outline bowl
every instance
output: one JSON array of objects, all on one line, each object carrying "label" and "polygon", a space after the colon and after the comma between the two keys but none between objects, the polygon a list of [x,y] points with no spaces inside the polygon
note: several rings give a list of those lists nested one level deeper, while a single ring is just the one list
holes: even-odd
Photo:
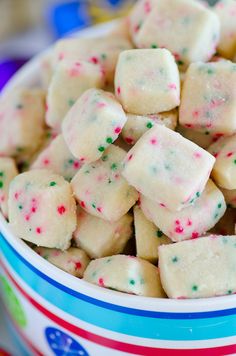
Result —
[{"label": "bowl", "polygon": [[[116,292],[93,285],[78,279],[64,272],[40,257],[21,240],[14,235],[4,217],[0,215],[0,279],[1,293],[7,317],[6,323],[17,345],[18,355],[79,355],[83,356],[150,355],[176,355],[180,356],[191,355],[223,355],[236,354],[236,295],[206,299],[182,300],[159,299],[142,297]],[[37,83],[43,53],[38,56],[26,65],[18,72],[5,89],[6,92],[17,86],[24,85],[31,86]],[[96,35],[105,34],[112,28],[113,23],[100,26],[76,34],[85,37]]]}]

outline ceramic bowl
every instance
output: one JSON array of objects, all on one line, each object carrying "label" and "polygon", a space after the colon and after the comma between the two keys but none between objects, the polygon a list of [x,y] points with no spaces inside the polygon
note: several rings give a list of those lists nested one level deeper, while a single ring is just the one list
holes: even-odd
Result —
[{"label": "ceramic bowl", "polygon": [[[0,215],[0,276],[1,292],[4,303],[11,335],[13,335],[19,351],[18,355],[65,355],[72,356],[79,355],[83,356],[162,355],[176,355],[180,356],[191,355],[223,355],[236,354],[236,295],[198,300],[181,300],[159,299],[140,297],[121,293],[101,288],[78,279],[60,270],[40,257],[21,240],[14,236],[4,218]],[[31,86],[37,83],[40,66],[40,55],[24,67],[12,80],[5,91],[22,84]],[[90,36],[96,34],[107,33],[113,24],[109,24],[81,32],[80,36]]]}]

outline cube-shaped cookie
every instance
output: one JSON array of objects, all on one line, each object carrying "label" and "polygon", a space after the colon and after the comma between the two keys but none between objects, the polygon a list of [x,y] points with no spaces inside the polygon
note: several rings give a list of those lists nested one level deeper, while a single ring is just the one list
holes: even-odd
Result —
[{"label": "cube-shaped cookie", "polygon": [[91,215],[86,212],[82,209],[78,207],[77,214],[77,228],[74,234],[74,240],[77,246],[81,248],[92,258],[99,258],[112,255],[118,254],[122,252],[128,240],[131,238],[133,230],[132,227],[133,218],[131,214],[126,214],[117,221],[115,222],[110,222]]},{"label": "cube-shaped cookie", "polygon": [[123,138],[127,144],[131,145],[135,144],[138,140],[148,129],[152,128],[155,123],[158,124],[163,125],[173,130],[175,130],[177,123],[177,110],[175,109],[170,111],[146,116],[142,116],[130,114],[127,114],[127,121],[121,133]]},{"label": "cube-shaped cookie", "polygon": [[121,174],[122,168],[122,162],[126,156],[126,152],[117,146],[111,145],[104,153],[100,160],[97,161],[90,164],[85,164],[72,179],[72,187],[76,198],[84,210],[93,215],[109,221],[117,221],[124,215],[125,215],[138,199],[138,194],[136,190],[128,184]]},{"label": "cube-shaped cookie", "polygon": [[150,2],[143,0],[142,3],[144,8],[143,13],[143,20],[137,14],[138,10],[131,14],[131,18],[134,17],[130,24],[136,22],[136,17],[139,22],[132,30],[132,39],[138,48],[167,48],[173,53],[179,66],[184,69],[192,62],[201,61],[208,61],[216,51],[216,45],[218,44],[220,31],[220,25],[218,16],[199,2],[191,0],[158,0]]},{"label": "cube-shaped cookie", "polygon": [[195,143],[204,149],[206,149],[213,143],[216,138],[208,132],[200,132],[195,130],[191,128],[184,127],[179,125],[177,128],[177,132],[179,132],[182,136],[191,141]]},{"label": "cube-shaped cookie", "polygon": [[49,145],[39,153],[39,154],[33,162],[30,169],[45,169],[52,170],[53,172],[63,176],[66,180],[70,181],[77,172],[80,167],[82,166],[82,162],[81,162],[72,155],[69,149],[66,144],[62,135],[58,135],[57,137],[53,139]]},{"label": "cube-shaped cookie", "polygon": [[224,196],[211,180],[209,180],[204,191],[194,204],[178,212],[171,211],[157,203],[141,195],[141,207],[144,213],[154,224],[160,228],[162,232],[166,235],[173,241],[179,241],[193,238],[197,238],[213,227],[225,213],[226,207]]},{"label": "cube-shaped cookie", "polygon": [[220,21],[221,29],[220,36],[220,40],[217,48],[217,52],[224,57],[232,59],[236,51],[236,4],[235,0],[220,0],[215,6],[214,10],[218,17]]},{"label": "cube-shaped cookie", "polygon": [[0,132],[2,133],[0,143],[0,155],[19,157],[20,155],[31,154],[37,149],[43,139],[44,131],[45,100],[45,94],[43,91],[35,89],[30,89],[18,88],[2,96],[0,102]]},{"label": "cube-shaped cookie", "polygon": [[187,71],[182,91],[181,102],[179,113],[179,118],[180,124],[188,128],[196,129],[196,130],[207,133],[222,134],[230,135],[236,132],[236,64],[229,61],[219,61],[221,62],[209,63],[194,63],[190,65]]},{"label": "cube-shaped cookie", "polygon": [[15,162],[12,158],[2,157],[0,159],[0,207],[2,212],[5,217],[8,217],[8,199],[9,187],[10,183],[14,177],[18,174],[18,170],[16,166]]},{"label": "cube-shaped cookie", "polygon": [[63,251],[56,249],[51,249],[43,247],[36,247],[34,250],[42,257],[59,268],[72,275],[76,277],[82,278],[85,270],[91,260],[89,258],[84,251],[78,248],[72,247],[65,251]]},{"label": "cube-shaped cookie", "polygon": [[236,294],[236,281],[235,277],[236,263],[236,256],[235,252],[236,240],[236,236],[223,236],[211,235],[209,236],[189,241],[185,241],[170,245],[163,245],[159,247],[159,265],[162,285],[169,298],[175,298],[179,299],[212,297],[222,295]]},{"label": "cube-shaped cookie", "polygon": [[70,246],[70,241],[73,233],[76,227],[76,206],[70,184],[64,180],[64,178],[47,170],[35,170],[23,173],[17,176],[11,181],[10,185],[8,206],[9,208],[9,222],[14,232],[18,237],[31,242],[39,246],[54,248],[65,250]]},{"label": "cube-shaped cookie", "polygon": [[178,69],[173,57],[169,51],[165,49],[137,49],[122,52],[119,57],[116,69],[115,78],[115,89],[116,95],[125,110],[129,113],[140,115],[152,114],[170,110],[178,106],[180,102],[180,82]]},{"label": "cube-shaped cookie", "polygon": [[208,150],[216,159],[212,172],[212,176],[217,184],[221,187],[229,190],[236,189],[236,134],[228,138],[222,138],[208,148]]},{"label": "cube-shaped cookie", "polygon": [[91,261],[84,273],[84,280],[98,285],[102,287],[108,288],[119,291],[139,295],[153,297],[165,297],[165,294],[162,288],[160,281],[159,273],[157,268],[149,262],[136,257],[123,255],[114,255],[116,256],[105,257]]},{"label": "cube-shaped cookie", "polygon": [[59,133],[61,130],[61,125],[62,121],[69,110],[80,96],[87,90],[91,88],[101,88],[104,83],[104,75],[102,67],[88,62],[76,60],[64,60],[59,63],[56,68],[49,86],[47,98],[47,106],[46,121],[49,126],[55,128]]},{"label": "cube-shaped cookie", "polygon": [[62,130],[65,141],[73,155],[81,161],[88,163],[98,160],[102,155],[105,149],[116,140],[127,120],[125,113],[120,104],[116,100],[113,94],[96,89],[89,89],[76,102],[66,116],[62,124]]},{"label": "cube-shaped cookie", "polygon": [[199,196],[203,190],[208,179],[215,161],[214,157],[200,147],[183,137],[179,134],[161,125],[156,125],[144,134],[128,153],[125,160],[124,165],[123,175],[131,185],[144,195],[171,210],[179,210],[193,203]]},{"label": "cube-shaped cookie", "polygon": [[158,247],[162,244],[168,244],[172,241],[157,227],[149,220],[146,218],[139,206],[134,206],[134,220],[135,234],[136,248],[137,256],[150,262],[156,264],[158,260]]}]

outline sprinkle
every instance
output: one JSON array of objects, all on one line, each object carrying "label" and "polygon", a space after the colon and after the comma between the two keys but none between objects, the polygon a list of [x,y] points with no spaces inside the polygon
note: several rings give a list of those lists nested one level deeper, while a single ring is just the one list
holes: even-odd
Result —
[{"label": "sprinkle", "polygon": [[45,165],[47,165],[51,162],[47,159],[44,159],[43,164]]},{"label": "sprinkle", "polygon": [[117,94],[120,95],[121,91],[120,85],[118,88],[117,86]]},{"label": "sprinkle", "polygon": [[74,105],[75,101],[76,100],[70,99],[68,101],[68,106],[70,107]]},{"label": "sprinkle", "polygon": [[198,290],[198,286],[197,285],[193,285],[192,287],[192,291],[197,291]]},{"label": "sprinkle", "polygon": [[199,237],[199,233],[197,232],[193,232],[192,235],[193,240],[194,239]]},{"label": "sprinkle", "polygon": [[100,286],[104,287],[104,285],[105,287],[104,282],[103,278],[99,278],[98,282]]},{"label": "sprinkle", "polygon": [[3,184],[4,185],[2,181],[0,181],[0,189],[3,188]]},{"label": "sprinkle", "polygon": [[156,233],[157,237],[160,238],[163,236],[163,232],[161,230],[157,230]]},{"label": "sprinkle", "polygon": [[79,262],[75,262],[75,266],[76,270],[81,268],[82,266],[81,262],[77,261]]},{"label": "sprinkle", "polygon": [[17,207],[21,210],[24,208],[22,207],[24,206],[20,205]]},{"label": "sprinkle", "polygon": [[98,149],[101,153],[102,152],[105,150],[105,147],[103,146],[99,146]]},{"label": "sprinkle", "polygon": [[37,233],[40,234],[42,233],[42,229],[39,227],[37,227],[36,230]]},{"label": "sprinkle", "polygon": [[0,177],[3,177],[4,176],[4,172],[2,170],[0,173]]},{"label": "sprinkle", "polygon": [[148,122],[146,125],[147,128],[149,129],[153,127],[153,123],[152,122]]},{"label": "sprinkle", "polygon": [[80,206],[83,208],[87,207],[86,206],[84,201],[80,201]]},{"label": "sprinkle", "polygon": [[202,156],[202,154],[198,152],[195,152],[194,155],[195,158],[201,158]]},{"label": "sprinkle", "polygon": [[225,156],[230,157],[233,155],[233,152],[228,152],[230,153],[226,153],[228,154]]},{"label": "sprinkle", "polygon": [[129,282],[130,285],[135,285],[135,280],[134,279],[130,279]]},{"label": "sprinkle", "polygon": [[200,197],[200,192],[196,192],[196,196],[199,197]]},{"label": "sprinkle", "polygon": [[110,144],[114,141],[113,140],[111,137],[108,137],[106,140],[107,143]]},{"label": "sprinkle", "polygon": [[134,142],[133,138],[127,137],[126,136],[125,141],[129,144],[133,144]]},{"label": "sprinkle", "polygon": [[227,293],[228,294],[232,294],[232,290],[228,290]]},{"label": "sprinkle", "polygon": [[106,155],[102,156],[102,161],[107,161],[108,157],[109,156]]},{"label": "sprinkle", "polygon": [[102,208],[101,207],[97,207],[97,211],[101,213],[102,212]]},{"label": "sprinkle", "polygon": [[103,54],[102,52],[101,57],[104,61],[107,57],[108,56],[104,53]]},{"label": "sprinkle", "polygon": [[95,203],[92,203],[91,205],[95,210],[96,208],[96,207]]},{"label": "sprinkle", "polygon": [[98,64],[99,61],[97,57],[94,56],[90,58],[90,62],[92,62],[94,64]]},{"label": "sprinkle", "polygon": [[151,44],[151,48],[156,49],[154,48],[158,48],[159,47],[155,44]]},{"label": "sprinkle", "polygon": [[174,263],[178,262],[178,257],[176,256],[175,255],[172,259],[173,264]]},{"label": "sprinkle", "polygon": [[118,134],[121,132],[121,128],[120,127],[116,127],[114,131],[117,135]]},{"label": "sprinkle", "polygon": [[113,163],[111,166],[111,170],[116,170],[118,167],[116,163]]},{"label": "sprinkle", "polygon": [[192,225],[192,221],[189,219],[188,218],[187,225],[190,226]]},{"label": "sprinkle", "polygon": [[130,154],[127,158],[128,162],[129,161],[132,159],[133,155],[134,154]]},{"label": "sprinkle", "polygon": [[180,233],[181,234],[184,230],[182,226],[177,226],[175,229],[176,234],[177,233]]},{"label": "sprinkle", "polygon": [[156,145],[157,143],[157,139],[156,138],[152,138],[150,141],[150,142],[152,145]]},{"label": "sprinkle", "polygon": [[55,186],[57,183],[54,181],[53,181],[49,183],[49,186]]},{"label": "sprinkle", "polygon": [[236,164],[236,158],[234,161],[234,164]]},{"label": "sprinkle", "polygon": [[36,207],[32,207],[31,210],[32,213],[35,213],[36,211]]},{"label": "sprinkle", "polygon": [[57,210],[60,215],[63,215],[66,211],[66,209],[64,205],[62,205],[58,207]]}]

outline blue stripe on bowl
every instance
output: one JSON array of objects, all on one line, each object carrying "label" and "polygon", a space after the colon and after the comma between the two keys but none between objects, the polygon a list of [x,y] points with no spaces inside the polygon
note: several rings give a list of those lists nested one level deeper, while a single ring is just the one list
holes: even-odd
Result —
[{"label": "blue stripe on bowl", "polygon": [[75,291],[53,280],[38,270],[27,261],[0,235],[2,251],[11,266],[18,275],[36,292],[53,305],[61,309],[71,315],[91,324],[113,331],[129,335],[140,337],[167,340],[202,340],[226,337],[235,335],[236,325],[236,308],[219,311],[195,313],[172,313],[144,311],[111,304],[96,299]]}]

